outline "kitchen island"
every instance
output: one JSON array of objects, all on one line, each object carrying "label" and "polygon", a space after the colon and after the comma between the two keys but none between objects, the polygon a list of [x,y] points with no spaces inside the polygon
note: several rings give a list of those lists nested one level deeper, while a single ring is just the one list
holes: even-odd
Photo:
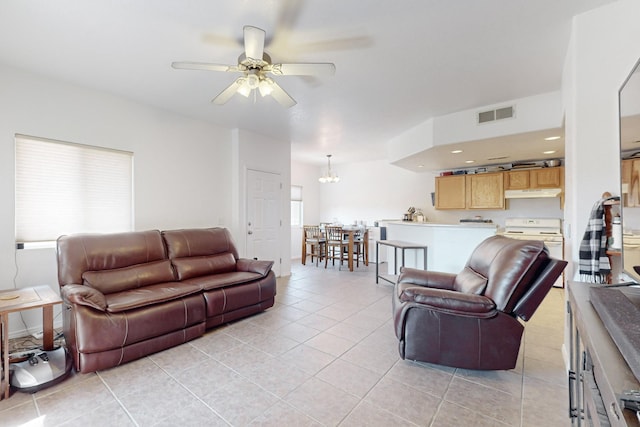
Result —
[{"label": "kitchen island", "polygon": [[[453,273],[459,273],[463,268],[475,247],[485,239],[496,234],[498,228],[497,224],[489,223],[472,223],[446,224],[426,222],[395,221],[386,223],[387,240],[398,240],[421,244],[428,247],[427,266],[429,270]],[[408,250],[406,254],[405,266],[423,269],[424,265],[422,253],[417,250]],[[393,274],[394,269],[392,252],[387,255],[389,262],[389,273]]]}]

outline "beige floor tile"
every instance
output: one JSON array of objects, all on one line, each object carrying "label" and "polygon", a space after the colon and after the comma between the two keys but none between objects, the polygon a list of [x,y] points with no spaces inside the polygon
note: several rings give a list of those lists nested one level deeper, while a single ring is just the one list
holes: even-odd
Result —
[{"label": "beige floor tile", "polygon": [[345,361],[338,359],[318,373],[316,377],[346,392],[361,398],[365,396],[382,377],[382,375],[373,371],[361,367]]},{"label": "beige floor tile", "polygon": [[329,328],[337,324],[337,321],[328,317],[313,313],[298,320],[297,323],[302,325],[316,329],[320,331],[324,331]]},{"label": "beige floor tile", "polygon": [[281,356],[280,359],[285,363],[298,368],[313,375],[320,371],[334,360],[334,357],[326,353],[304,344],[301,344]]},{"label": "beige floor tile", "polygon": [[251,370],[243,373],[246,378],[273,394],[279,397],[283,397],[307,381],[313,375],[292,365],[282,363],[281,359],[271,359],[259,364],[254,365]]},{"label": "beige floor tile", "polygon": [[488,371],[472,370],[458,369],[455,375],[469,381],[499,390],[510,394],[518,398],[522,397],[523,380],[521,374],[513,371]]},{"label": "beige floor tile", "polygon": [[570,426],[570,421],[568,414],[568,389],[566,385],[562,386],[536,379],[537,378],[524,377],[523,405],[523,426],[530,426],[532,427],[541,425],[556,426]]},{"label": "beige floor tile", "polygon": [[208,332],[203,336],[190,342],[190,344],[209,355],[215,357],[227,351],[243,344],[243,342],[233,337],[225,332],[221,329],[215,329]]},{"label": "beige floor tile", "polygon": [[177,382],[196,396],[201,398],[216,389],[223,387],[232,382],[237,380],[241,377],[239,373],[215,360],[210,359],[197,366],[179,372],[174,377]]},{"label": "beige floor tile", "polygon": [[254,419],[262,414],[280,400],[273,394],[266,391],[257,385],[243,378],[230,382],[225,386],[213,391],[202,398],[205,403],[224,419],[232,425],[246,425]]},{"label": "beige floor tile", "polygon": [[314,336],[318,335],[322,331],[297,323],[293,323],[283,327],[278,330],[278,333],[283,335],[296,341],[302,343],[306,341]]},{"label": "beige floor tile", "polygon": [[253,347],[272,356],[277,356],[285,353],[300,344],[295,340],[282,335],[276,331],[273,332],[267,332],[262,335],[261,336],[251,340],[248,344]]},{"label": "beige floor tile", "polygon": [[355,345],[355,342],[327,333],[321,333],[305,342],[305,344],[316,349],[337,357],[338,357]]},{"label": "beige floor tile", "polygon": [[325,425],[338,425],[351,411],[358,404],[359,399],[325,382],[315,378],[311,378],[298,388],[285,397],[284,400],[298,410]]},{"label": "beige floor tile", "polygon": [[38,426],[44,424],[44,416],[40,417],[33,402],[29,399],[28,401],[24,401],[18,405],[14,405],[6,409],[0,411],[0,424],[7,427],[30,425]]},{"label": "beige floor tile", "polygon": [[452,373],[437,369],[433,369],[429,367],[414,362],[401,360],[396,363],[387,373],[387,377],[420,391],[442,398],[446,392],[453,377]]},{"label": "beige floor tile", "polygon": [[[41,415],[46,414],[46,425],[56,425],[71,420],[71,419],[96,410],[98,406],[111,404],[115,402],[113,395],[109,390],[97,376],[92,377],[80,383],[73,387],[67,387],[39,398],[36,394],[36,404]],[[74,408],[71,413],[68,408]]]},{"label": "beige floor tile", "polygon": [[[518,425],[520,424],[508,424],[486,416],[477,412],[449,402],[444,401],[440,407],[434,421],[430,427],[443,427],[462,426],[485,427],[504,427]],[[551,424],[538,424],[538,427],[544,426],[551,427]]]},{"label": "beige floor tile", "polygon": [[459,405],[479,414],[492,418],[509,425],[519,425],[521,417],[521,399],[510,394],[483,385],[468,381],[459,377],[454,378],[445,396],[446,401]]},{"label": "beige floor tile", "polygon": [[401,417],[418,425],[428,425],[435,415],[440,402],[440,398],[407,386],[400,382],[384,377],[364,399],[367,403]]},{"label": "beige floor tile", "polygon": [[280,401],[249,423],[248,426],[257,427],[280,427],[285,426],[308,427],[321,427],[321,424],[297,410],[287,403],[282,401]]},{"label": "beige floor tile", "polygon": [[61,424],[59,426],[70,427],[97,427],[102,426],[107,427],[116,426],[120,427],[137,426],[127,413],[118,402],[112,402],[105,405],[99,406],[91,411],[79,414],[79,416]]},{"label": "beige floor tile", "polygon": [[340,425],[342,427],[386,427],[390,426],[399,427],[410,427],[418,425],[367,402],[363,401],[354,409]]},{"label": "beige floor tile", "polygon": [[341,359],[352,363],[367,369],[383,374],[387,372],[400,358],[396,348],[386,349],[382,351],[374,346],[361,342],[342,355]]}]

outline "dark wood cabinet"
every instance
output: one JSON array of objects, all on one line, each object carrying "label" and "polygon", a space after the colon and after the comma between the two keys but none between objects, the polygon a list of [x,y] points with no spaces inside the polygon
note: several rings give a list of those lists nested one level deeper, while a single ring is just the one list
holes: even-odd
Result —
[{"label": "dark wood cabinet", "polygon": [[576,282],[568,282],[568,295],[567,314],[570,340],[569,345],[570,368],[569,373],[569,412],[573,426],[640,426],[636,412],[622,408],[619,396],[626,390],[640,390],[640,384],[627,364],[590,302],[590,288],[594,286],[607,286]]}]

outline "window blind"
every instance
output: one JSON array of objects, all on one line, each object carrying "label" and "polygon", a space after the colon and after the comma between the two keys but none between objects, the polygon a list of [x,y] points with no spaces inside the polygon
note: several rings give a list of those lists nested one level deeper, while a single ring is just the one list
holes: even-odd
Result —
[{"label": "window blind", "polygon": [[54,241],[62,234],[78,233],[131,231],[133,227],[133,187],[132,183],[133,153],[19,135],[15,137],[15,204],[16,242]]},{"label": "window blind", "polygon": [[302,201],[302,191],[303,187],[302,186],[292,185],[291,188],[291,200],[294,201]]}]

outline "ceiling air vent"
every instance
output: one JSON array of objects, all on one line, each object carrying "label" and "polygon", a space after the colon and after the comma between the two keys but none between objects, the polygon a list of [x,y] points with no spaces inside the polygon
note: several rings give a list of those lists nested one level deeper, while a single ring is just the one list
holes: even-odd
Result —
[{"label": "ceiling air vent", "polygon": [[478,113],[478,124],[479,124],[510,118],[514,117],[514,109],[513,105],[508,107],[505,107],[493,110],[484,111]]}]

